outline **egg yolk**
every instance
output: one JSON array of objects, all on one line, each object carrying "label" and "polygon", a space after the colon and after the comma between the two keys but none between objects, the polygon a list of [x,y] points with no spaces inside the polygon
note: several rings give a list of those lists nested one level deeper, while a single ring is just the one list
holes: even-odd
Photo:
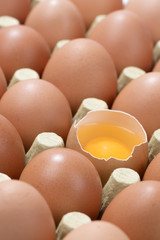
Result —
[{"label": "egg yolk", "polygon": [[113,124],[107,123],[97,123],[93,124],[88,124],[83,126],[79,126],[78,131],[78,138],[81,145],[84,150],[88,152],[95,157],[98,158],[103,159],[101,158],[107,159],[111,157],[123,160],[127,159],[131,154],[134,146],[139,144],[143,142],[143,140],[139,135],[127,128]]}]

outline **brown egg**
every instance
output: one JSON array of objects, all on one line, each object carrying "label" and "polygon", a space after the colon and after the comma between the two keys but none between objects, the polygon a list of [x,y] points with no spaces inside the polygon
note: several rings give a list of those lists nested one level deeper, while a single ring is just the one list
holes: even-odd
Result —
[{"label": "brown egg", "polygon": [[135,13],[143,19],[141,20],[143,20],[150,31],[152,35],[153,42],[156,43],[160,38],[159,28],[160,22],[160,16],[159,12],[160,6],[160,1],[158,0],[151,0],[153,1],[147,0],[140,0],[142,1],[136,0],[130,0],[128,4],[126,5],[126,9],[131,11]]},{"label": "brown egg", "polygon": [[4,74],[1,67],[0,68],[0,98],[1,98],[3,94],[4,94],[7,89],[7,82]]},{"label": "brown egg", "polygon": [[80,0],[82,1],[76,0],[71,0],[78,8],[82,15],[84,19],[86,26],[86,28],[90,28],[89,27],[95,18],[96,17],[99,15],[103,14],[107,14],[113,11],[120,9],[122,9],[122,0],[107,0],[109,1],[104,0],[98,1],[100,0]]},{"label": "brown egg", "polygon": [[52,55],[52,56],[45,67],[42,78],[56,85],[64,94],[67,98],[70,104],[73,114],[76,112],[83,99],[90,97],[98,98],[106,101],[108,105],[112,105],[111,104],[116,95],[117,91],[117,79],[115,67],[112,60],[110,56],[105,49],[105,48],[95,41],[88,39],[76,39],[71,41],[62,47]]},{"label": "brown egg", "polygon": [[102,192],[102,188],[100,179],[98,174],[96,170],[89,160],[84,156],[76,151],[65,148],[52,148],[54,149],[49,149],[42,152],[33,158],[26,166],[21,174],[20,179],[32,185],[39,190],[44,197],[48,203],[52,211],[56,224],[57,226],[63,215],[69,212],[76,211],[81,212],[87,214],[90,218],[95,219],[97,218],[101,206]]},{"label": "brown egg", "polygon": [[17,240],[56,240],[55,231],[55,226],[53,218],[50,210],[47,203],[39,192],[34,188],[30,185],[21,181],[15,180],[8,181],[2,182],[0,184],[0,227],[1,239],[10,240],[8,239]]},{"label": "brown egg", "polygon": [[160,232],[160,213],[159,215],[160,209],[160,181],[143,181],[132,185],[126,188],[117,195],[112,201],[106,209],[101,219],[110,222],[118,226],[128,235],[130,239],[135,240],[149,240],[153,239],[155,240],[159,240]]},{"label": "brown egg", "polygon": [[152,70],[154,72],[160,72],[160,58],[156,63]]},{"label": "brown egg", "polygon": [[21,68],[30,68],[36,71],[40,74],[41,74],[47,62],[50,57],[50,52],[47,44],[41,35],[33,29],[29,27],[22,25],[18,25],[20,26],[14,26],[1,29],[0,30],[0,65],[5,75],[8,82],[9,82],[11,78],[15,71]]},{"label": "brown egg", "polygon": [[124,68],[128,66],[135,66],[141,68],[146,71],[150,71],[152,66],[153,54],[153,45],[150,33],[146,26],[143,23],[139,17],[135,14],[129,11],[125,10],[119,10],[111,13],[106,16],[101,22],[97,24],[89,34],[89,38],[97,41],[103,45],[108,51],[111,55],[114,61],[118,74],[119,75]]},{"label": "brown egg", "polygon": [[160,128],[160,113],[159,108],[160,100],[159,96],[160,80],[160,73],[156,72],[152,73],[148,73],[138,78],[133,80],[119,93],[114,102],[112,108],[114,110],[120,110],[128,113],[136,117],[142,125],[146,131],[148,136],[149,140],[154,131]]},{"label": "brown egg", "polygon": [[16,129],[12,124],[11,122],[7,120],[4,116],[0,115],[0,172],[6,174],[11,178],[14,178],[18,179],[22,171],[25,166],[25,153],[23,144],[21,139]]},{"label": "brown egg", "polygon": [[28,14],[30,10],[31,2],[31,0],[7,0],[3,1],[4,0],[0,1],[0,16],[11,16],[18,19],[21,23],[23,23]]},{"label": "brown egg", "polygon": [[120,111],[104,110],[94,110],[96,111],[91,111],[82,119],[77,123],[76,120],[70,129],[67,139],[66,144],[68,148],[76,150],[86,156],[93,164],[96,168],[101,178],[102,184],[104,186],[109,178],[112,172],[117,168],[130,168],[138,172],[142,178],[148,162],[148,148],[147,137],[145,132],[143,128],[138,121],[134,117],[130,115]]},{"label": "brown egg", "polygon": [[61,136],[65,141],[72,122],[72,117],[70,108],[68,102],[63,94],[52,84],[46,81],[38,79],[33,79],[31,80],[27,80],[17,83],[8,89],[1,99],[0,104],[0,113],[10,120],[17,129],[23,141],[26,151],[29,149],[35,138],[39,133],[44,132],[54,132]]},{"label": "brown egg", "polygon": [[55,46],[58,41],[64,39],[72,39],[80,37],[83,37],[85,33],[85,27],[83,19],[79,11],[76,7],[71,1],[61,0],[47,0],[41,2],[34,7],[30,12],[26,20],[25,24],[35,29],[36,30],[45,38],[51,49]]},{"label": "brown egg", "polygon": [[155,180],[160,181],[160,173],[159,175],[160,171],[160,153],[158,153],[154,159],[150,162],[144,174],[143,179],[144,180]]},{"label": "brown egg", "polygon": [[100,239],[101,240],[129,240],[128,236],[118,227],[115,225],[108,222],[102,221],[92,221],[91,223],[85,224],[70,232],[64,239],[65,240],[90,240],[88,239],[96,240]]}]

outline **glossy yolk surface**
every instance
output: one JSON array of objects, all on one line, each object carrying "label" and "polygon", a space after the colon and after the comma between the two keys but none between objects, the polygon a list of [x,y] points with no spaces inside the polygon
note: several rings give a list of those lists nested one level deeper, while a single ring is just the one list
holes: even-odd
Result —
[{"label": "glossy yolk surface", "polygon": [[95,157],[108,159],[108,158],[112,157],[124,160],[128,158],[131,154],[134,146],[139,144],[143,142],[143,140],[140,136],[129,129],[114,124],[108,123],[93,123],[95,124],[90,124],[82,126],[79,127],[78,132],[78,138],[83,149],[91,154]]},{"label": "glossy yolk surface", "polygon": [[130,149],[123,143],[121,141],[114,138],[100,137],[96,138],[95,138],[89,141],[84,148],[84,150],[90,153],[94,156],[98,158],[103,158],[107,159],[112,156],[114,155],[115,158],[128,158],[130,155]]}]

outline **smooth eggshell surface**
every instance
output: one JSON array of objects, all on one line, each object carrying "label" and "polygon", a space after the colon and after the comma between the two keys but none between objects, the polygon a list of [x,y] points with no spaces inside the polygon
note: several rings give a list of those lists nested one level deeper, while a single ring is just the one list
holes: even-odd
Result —
[{"label": "smooth eggshell surface", "polygon": [[146,131],[149,140],[153,133],[153,132],[159,128],[160,128],[160,113],[159,109],[160,101],[159,95],[160,81],[160,73],[156,72],[152,73],[148,73],[138,78],[133,80],[119,93],[114,102],[112,106],[113,111],[114,110],[118,110],[126,112],[132,115],[137,118],[137,119],[142,125]]},{"label": "smooth eggshell surface", "polygon": [[96,170],[90,161],[86,157],[79,153],[73,150],[65,148],[55,148],[44,151],[33,158],[24,169],[19,179],[32,185],[39,190],[44,197],[48,203],[52,211],[53,216],[57,226],[64,214],[69,212],[76,211],[81,212],[86,214],[92,219],[97,219],[100,210],[102,195],[102,188],[100,179],[98,174]]},{"label": "smooth eggshell surface", "polygon": [[153,1],[147,0],[130,0],[128,4],[126,5],[126,9],[131,11],[135,13],[142,18],[142,19],[150,31],[152,36],[153,42],[156,43],[160,38],[159,26],[160,24],[160,16],[159,12],[160,6],[160,1],[158,0],[151,0]]},{"label": "smooth eggshell surface", "polygon": [[55,226],[53,218],[49,208],[46,202],[39,192],[34,188],[28,184],[17,180],[11,180],[9,181],[1,182],[0,185],[0,227],[1,239],[10,240],[8,239],[17,240],[56,240],[55,231]]},{"label": "smooth eggshell surface", "polygon": [[84,19],[86,26],[87,30],[91,24],[98,15],[107,14],[113,11],[120,9],[122,9],[122,0],[107,0],[109,1],[104,0],[98,1],[100,0],[80,0],[82,1],[76,0],[71,0],[78,8],[82,15]]},{"label": "smooth eggshell surface", "polygon": [[159,59],[154,66],[152,70],[154,72],[160,72],[160,59]]},{"label": "smooth eggshell surface", "polygon": [[87,240],[91,239],[94,240],[99,240],[97,239],[104,240],[129,240],[128,236],[119,228],[115,225],[108,222],[102,221],[92,221],[91,223],[85,224],[82,226],[70,232],[64,239],[65,240]]},{"label": "smooth eggshell surface", "polygon": [[31,2],[31,0],[7,0],[3,1],[4,0],[0,1],[0,16],[10,16],[16,18],[22,23],[24,22],[30,10]]},{"label": "smooth eggshell surface", "polygon": [[117,195],[112,201],[106,209],[102,217],[102,220],[108,221],[116,225],[122,229],[128,235],[130,239],[135,240],[149,240],[153,239],[155,240],[159,240],[160,232],[160,213],[159,215],[160,209],[160,181],[143,181],[132,185],[126,188]]},{"label": "smooth eggshell surface", "polygon": [[8,89],[1,99],[0,104],[0,113],[10,120],[17,129],[23,141],[26,151],[29,149],[35,138],[39,133],[46,132],[54,132],[62,137],[65,141],[72,122],[72,117],[70,108],[69,104],[67,100],[60,90],[52,84],[46,81],[39,79],[30,79],[32,80],[27,80],[17,83]]},{"label": "smooth eggshell surface", "polygon": [[42,78],[52,83],[58,87],[64,94],[67,98],[70,104],[73,113],[74,115],[81,103],[85,98],[92,97],[98,98],[106,101],[108,105],[111,105],[116,95],[117,91],[117,77],[115,67],[113,61],[108,53],[105,48],[95,41],[88,39],[77,39],[71,41],[56,51],[52,56],[48,62],[45,68],[43,73]]},{"label": "smooth eggshell surface", "polygon": [[80,37],[84,37],[85,31],[85,27],[84,22],[81,15],[79,11],[76,7],[71,1],[61,0],[45,0],[36,5],[30,12],[26,20],[25,24],[33,28],[37,31],[43,36],[50,47],[50,49],[54,49],[53,48],[59,40],[68,39],[72,39]]},{"label": "smooth eggshell surface", "polygon": [[117,70],[118,76],[124,68],[128,66],[135,66],[141,68],[146,71],[150,71],[152,66],[153,54],[153,45],[151,35],[148,29],[144,24],[142,20],[135,14],[129,11],[125,10],[119,10],[113,12],[109,14],[100,22],[95,26],[89,34],[89,38],[97,41],[103,45],[108,51],[112,57],[114,61]]},{"label": "smooth eggshell surface", "polygon": [[7,89],[7,82],[4,74],[1,67],[0,68],[0,98],[1,98],[3,94],[4,94]]},{"label": "smooth eggshell surface", "polygon": [[144,174],[143,179],[144,180],[155,180],[160,181],[160,153],[158,154],[157,154],[155,158],[150,162]]},{"label": "smooth eggshell surface", "polygon": [[18,179],[22,171],[25,166],[25,153],[23,144],[21,139],[16,129],[12,124],[11,122],[7,120],[4,116],[0,115],[0,172],[6,174],[11,178]]},{"label": "smooth eggshell surface", "polygon": [[3,71],[8,82],[9,82],[15,71],[21,68],[30,68],[36,71],[40,74],[41,74],[46,64],[50,57],[50,52],[49,48],[47,44],[43,38],[38,32],[31,28],[23,25],[18,25],[20,26],[16,26],[8,27],[0,29],[0,65]]}]

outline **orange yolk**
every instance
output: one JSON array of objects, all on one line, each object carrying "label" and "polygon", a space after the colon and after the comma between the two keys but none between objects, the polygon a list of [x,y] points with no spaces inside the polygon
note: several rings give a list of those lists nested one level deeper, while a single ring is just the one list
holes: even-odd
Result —
[{"label": "orange yolk", "polygon": [[112,138],[105,138],[100,137],[93,139],[88,142],[84,148],[84,150],[88,152],[94,156],[98,158],[103,158],[107,159],[112,156],[114,155],[115,158],[128,158],[130,155],[130,149],[122,142],[116,139]]},{"label": "orange yolk", "polygon": [[131,154],[134,146],[139,144],[143,142],[143,140],[140,136],[129,129],[116,125],[108,123],[96,123],[94,124],[80,126],[78,130],[78,138],[81,145],[83,149],[93,155],[94,157],[99,158],[103,158],[107,159],[111,157],[124,160],[128,158]]}]

